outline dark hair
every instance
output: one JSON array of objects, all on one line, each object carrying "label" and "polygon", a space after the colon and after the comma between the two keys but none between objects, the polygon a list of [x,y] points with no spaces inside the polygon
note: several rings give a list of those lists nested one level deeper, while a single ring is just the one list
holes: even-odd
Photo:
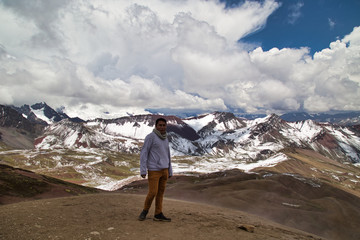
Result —
[{"label": "dark hair", "polygon": [[166,119],[162,118],[158,118],[156,121],[155,127],[156,126],[157,126],[159,121],[161,121],[167,123]]}]

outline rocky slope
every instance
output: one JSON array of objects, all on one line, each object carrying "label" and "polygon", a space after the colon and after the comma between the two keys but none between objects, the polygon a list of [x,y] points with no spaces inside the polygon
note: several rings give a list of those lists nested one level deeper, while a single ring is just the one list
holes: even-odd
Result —
[{"label": "rocky slope", "polygon": [[56,179],[43,175],[37,174],[33,172],[22,169],[11,167],[7,165],[0,164],[0,205],[31,200],[49,198],[71,196],[76,196],[82,194],[97,193],[102,192],[101,190],[92,188],[85,187]]},{"label": "rocky slope", "polygon": [[42,124],[34,123],[30,121],[24,117],[11,107],[0,105],[0,141],[4,143],[7,147],[21,149],[30,149],[34,148],[34,138],[42,134],[44,127]]}]

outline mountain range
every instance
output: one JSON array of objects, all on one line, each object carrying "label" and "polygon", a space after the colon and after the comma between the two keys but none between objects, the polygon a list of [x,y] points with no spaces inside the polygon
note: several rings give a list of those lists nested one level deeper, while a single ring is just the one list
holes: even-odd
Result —
[{"label": "mountain range", "polygon": [[[265,159],[275,155],[282,149],[289,147],[309,148],[319,152],[329,157],[354,163],[360,163],[360,154],[359,125],[340,126],[329,123],[320,123],[313,120],[287,121],[274,114],[265,117],[252,120],[236,117],[233,113],[223,112],[216,112],[183,119],[175,116],[164,116],[168,121],[168,133],[172,151],[172,155],[193,155],[200,156],[205,155],[228,157],[252,162]],[[78,118],[71,118],[62,112],[55,111],[45,103],[39,103],[31,106],[25,105],[19,108],[1,107],[3,113],[1,127],[6,126],[26,130],[35,136],[34,145],[36,149],[89,148],[94,148],[131,153],[138,153],[145,137],[154,127],[154,121],[161,115],[142,115],[128,116],[115,119],[99,119],[84,121]],[[287,119],[296,115],[286,115]]]},{"label": "mountain range", "polygon": [[[88,176],[84,183],[93,182],[99,172],[93,169],[98,165],[107,161],[110,165],[127,167],[126,174],[122,174],[122,178],[134,176],[138,168],[137,160],[122,161],[118,154],[139,154],[142,145],[145,137],[154,127],[156,119],[161,116],[166,118],[168,122],[168,132],[174,168],[177,173],[196,172],[210,172],[226,170],[236,168],[247,170],[263,166],[270,166],[289,159],[288,155],[284,152],[289,149],[307,149],[342,163],[356,165],[360,163],[360,125],[350,125],[346,126],[328,123],[321,123],[311,120],[293,121],[286,121],[274,114],[252,120],[236,117],[233,113],[225,112],[215,112],[182,119],[176,116],[153,115],[155,114],[129,116],[113,119],[98,119],[83,121],[78,118],[70,118],[66,114],[54,110],[44,103],[26,106],[19,108],[0,106],[0,137],[4,149],[24,149],[31,150],[32,157],[26,156],[27,161],[22,161],[22,165],[34,165],[34,159],[42,157],[41,151],[52,152],[54,162],[54,166],[65,166],[78,174],[89,174],[81,169],[92,169],[92,176]],[[80,163],[74,159],[80,159],[82,155],[88,155],[83,157],[90,160]],[[107,187],[101,182],[93,185]],[[81,155],[74,157],[71,151]],[[39,165],[41,160],[36,160]]]},{"label": "mountain range", "polygon": [[[236,117],[233,113],[215,112],[194,117],[183,119],[173,116],[164,116],[168,121],[168,131],[173,155],[202,155],[206,154],[230,157],[252,161],[264,159],[286,147],[294,146],[304,148],[309,148],[321,152],[327,156],[355,163],[360,162],[359,125],[342,126],[325,123],[319,123],[313,120],[291,121],[286,121],[274,114],[265,117],[252,120]],[[44,103],[29,106],[25,105],[20,108],[14,108],[28,120],[36,125],[47,125],[42,134],[34,142],[36,149],[70,148],[74,147],[95,148],[134,153],[138,153],[142,142],[145,137],[153,129],[155,120],[161,115],[140,115],[130,116],[114,119],[97,119],[84,122],[78,118],[70,118],[65,114],[54,110]]]}]

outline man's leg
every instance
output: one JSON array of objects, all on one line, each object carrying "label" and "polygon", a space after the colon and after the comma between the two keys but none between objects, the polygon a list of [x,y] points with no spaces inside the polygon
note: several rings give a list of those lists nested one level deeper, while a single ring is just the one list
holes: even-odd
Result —
[{"label": "man's leg", "polygon": [[160,178],[159,178],[157,190],[155,206],[155,215],[162,213],[163,198],[168,178],[168,169],[164,169],[160,172],[162,173]]},{"label": "man's leg", "polygon": [[159,184],[159,179],[160,179],[162,175],[161,171],[148,171],[148,192],[147,196],[145,200],[144,206],[144,210],[148,211],[150,208],[153,200],[155,196],[157,196]]}]

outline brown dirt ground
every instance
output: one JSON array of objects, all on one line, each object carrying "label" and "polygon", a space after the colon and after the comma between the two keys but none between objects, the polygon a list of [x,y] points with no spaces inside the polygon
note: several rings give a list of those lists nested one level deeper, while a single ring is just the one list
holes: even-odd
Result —
[{"label": "brown dirt ground", "polygon": [[[311,182],[313,179],[298,179],[293,177],[280,174],[264,177],[268,173],[256,174],[247,174],[237,170],[201,175],[199,177],[191,176],[175,176],[168,181],[167,188],[165,195],[170,198],[229,208],[262,217],[280,224],[286,226],[308,232],[327,239],[338,240],[356,240],[360,239],[360,232],[359,228],[360,220],[360,198],[347,192],[325,183]],[[123,187],[120,191],[127,193],[143,194],[147,194],[147,180],[140,180]],[[314,183],[319,184],[319,187],[313,187]]]},{"label": "brown dirt ground", "polygon": [[[18,239],[120,239],[195,239],[199,240],[224,239],[262,239],[299,239],[323,239],[313,235],[280,225],[276,223],[236,210],[164,198],[165,215],[172,218],[172,223],[152,221],[153,206],[150,210],[148,217],[145,221],[138,221],[137,218],[141,210],[145,196],[143,195],[111,193],[102,194],[89,194],[73,197],[67,197],[30,201],[4,205],[0,206],[0,238],[9,240]],[[237,228],[242,224],[249,224],[255,226],[255,231],[251,233]]]}]

